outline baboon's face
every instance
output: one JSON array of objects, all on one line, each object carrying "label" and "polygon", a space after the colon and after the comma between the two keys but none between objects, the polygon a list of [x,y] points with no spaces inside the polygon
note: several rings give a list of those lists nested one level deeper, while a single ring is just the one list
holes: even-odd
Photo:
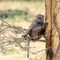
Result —
[{"label": "baboon's face", "polygon": [[44,16],[40,16],[42,15],[38,16],[37,17],[37,23],[40,24],[44,22]]}]

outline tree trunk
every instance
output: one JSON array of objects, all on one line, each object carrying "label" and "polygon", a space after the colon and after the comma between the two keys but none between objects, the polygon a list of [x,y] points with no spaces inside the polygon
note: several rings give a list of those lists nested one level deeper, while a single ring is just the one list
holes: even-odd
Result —
[{"label": "tree trunk", "polygon": [[48,48],[46,51],[46,60],[60,60],[59,48],[60,44],[59,39],[60,41],[60,20],[59,22],[60,18],[60,1],[58,0],[45,0],[46,2],[45,1],[46,5],[46,17],[47,17],[46,21],[48,22],[48,26],[46,30],[47,39],[46,44],[46,48]]}]

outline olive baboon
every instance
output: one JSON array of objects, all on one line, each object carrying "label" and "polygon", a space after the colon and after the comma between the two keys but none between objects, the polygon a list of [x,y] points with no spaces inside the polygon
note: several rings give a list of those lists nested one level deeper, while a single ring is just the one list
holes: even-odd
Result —
[{"label": "olive baboon", "polygon": [[48,23],[45,22],[44,24],[44,16],[42,14],[38,14],[35,19],[32,23],[30,27],[28,29],[25,35],[23,35],[24,39],[28,34],[32,40],[37,40],[38,39],[43,35],[45,38],[45,31],[48,24]]}]

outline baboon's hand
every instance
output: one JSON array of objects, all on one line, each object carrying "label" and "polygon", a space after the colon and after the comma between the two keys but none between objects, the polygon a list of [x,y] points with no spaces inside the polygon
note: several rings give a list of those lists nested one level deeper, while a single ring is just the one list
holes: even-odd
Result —
[{"label": "baboon's hand", "polygon": [[22,35],[22,36],[25,40],[27,37],[26,33],[25,35]]}]

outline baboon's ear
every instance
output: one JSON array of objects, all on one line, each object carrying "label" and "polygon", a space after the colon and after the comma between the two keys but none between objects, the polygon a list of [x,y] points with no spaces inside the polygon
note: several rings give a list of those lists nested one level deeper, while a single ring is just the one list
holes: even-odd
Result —
[{"label": "baboon's ear", "polygon": [[44,18],[44,15],[42,15],[42,18]]},{"label": "baboon's ear", "polygon": [[44,20],[44,16],[43,15],[41,16],[42,20]]},{"label": "baboon's ear", "polygon": [[46,22],[45,25],[46,28],[48,26],[48,22]]}]

